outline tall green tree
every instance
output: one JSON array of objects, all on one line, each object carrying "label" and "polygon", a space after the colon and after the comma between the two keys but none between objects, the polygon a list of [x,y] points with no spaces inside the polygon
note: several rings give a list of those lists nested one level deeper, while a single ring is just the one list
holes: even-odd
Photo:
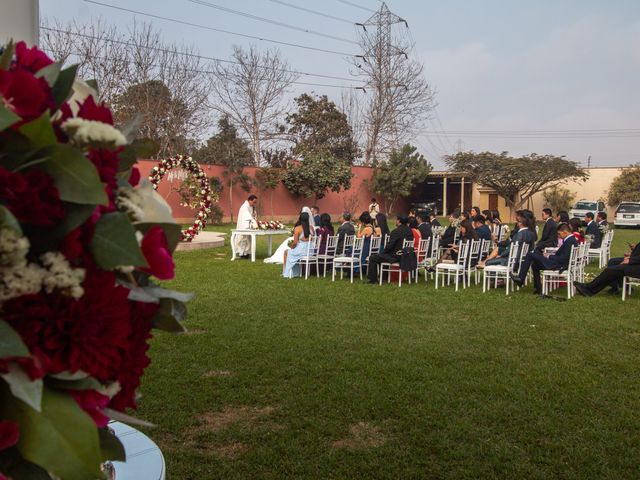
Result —
[{"label": "tall green tree", "polygon": [[398,198],[410,195],[414,187],[419,183],[425,180],[431,171],[432,167],[423,155],[417,152],[417,148],[409,144],[405,144],[400,150],[392,150],[388,162],[382,163],[377,166],[374,172],[372,180],[372,187],[373,191],[382,196],[388,201],[387,210],[392,213]]},{"label": "tall green tree", "polygon": [[472,152],[460,152],[456,154],[445,157],[447,165],[454,171],[462,172],[478,184],[491,188],[504,198],[512,211],[521,208],[532,196],[541,191],[564,183],[571,180],[586,180],[589,175],[587,171],[579,166],[576,162],[568,160],[562,156],[532,154],[519,157],[508,156],[508,152],[497,153],[487,152],[478,153]]},{"label": "tall green tree", "polygon": [[285,170],[280,168],[266,166],[261,168],[257,171],[255,179],[256,184],[261,191],[269,191],[269,199],[271,215],[271,219],[273,220],[273,195],[275,190],[281,182],[284,176]]},{"label": "tall green tree", "polygon": [[353,132],[346,115],[325,95],[315,97],[305,93],[294,99],[298,108],[297,112],[287,114],[286,121],[289,127],[288,132],[295,144],[291,152],[297,156],[304,156],[310,154],[319,154],[331,156],[338,160],[352,164],[359,154],[357,144],[354,138]]},{"label": "tall green tree", "polygon": [[293,194],[297,196],[313,197],[317,200],[324,197],[328,191],[340,192],[341,189],[348,190],[351,186],[351,181],[353,174],[349,163],[327,154],[312,153],[306,155],[302,161],[296,164],[291,164],[284,175],[283,182],[287,189]]},{"label": "tall green tree", "polygon": [[218,122],[218,132],[207,140],[206,144],[193,154],[193,158],[199,163],[216,164],[225,166],[223,174],[229,195],[229,211],[233,223],[233,186],[239,183],[244,191],[250,191],[252,184],[251,179],[243,169],[247,166],[253,164],[253,154],[246,140],[238,137],[237,129],[231,122],[228,116],[224,114]]},{"label": "tall green tree", "polygon": [[576,196],[576,194],[565,187],[555,185],[543,191],[543,197],[545,205],[552,209],[553,212],[563,211],[568,211],[572,206]]},{"label": "tall green tree", "polygon": [[640,201],[640,163],[637,163],[630,168],[623,170],[623,172],[613,180],[609,189],[607,203],[611,206],[616,206],[623,201]]}]

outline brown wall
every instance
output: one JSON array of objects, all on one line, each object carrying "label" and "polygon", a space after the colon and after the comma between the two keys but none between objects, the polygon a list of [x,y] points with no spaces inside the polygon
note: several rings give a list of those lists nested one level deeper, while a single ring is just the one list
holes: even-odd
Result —
[{"label": "brown wall", "polygon": [[[267,219],[273,218],[277,220],[288,221],[295,219],[303,206],[310,206],[315,203],[313,198],[295,197],[290,194],[283,184],[279,184],[277,190],[261,192],[255,188],[250,192],[246,192],[238,184],[233,187],[232,209],[234,222],[239,208],[251,192],[258,196],[258,212],[261,217]],[[358,214],[367,209],[371,198],[377,196],[368,190],[367,183],[371,179],[373,172],[372,168],[353,166],[352,170],[354,174],[351,189],[338,193],[330,192],[323,198],[317,201],[320,211],[329,213],[334,221],[338,220],[341,213],[345,210],[354,210]],[[184,223],[193,221],[193,209],[179,205],[179,194],[171,189],[179,187],[180,183],[177,179],[170,183],[165,174],[158,191],[171,205],[175,219]],[[231,213],[229,193],[226,185],[220,196],[219,205],[224,210],[224,221],[230,221]],[[224,167],[217,165],[201,165],[207,177],[217,177],[224,181],[223,173]],[[154,161],[142,160],[137,163],[143,178],[147,177],[150,171],[158,163]],[[254,177],[258,167],[248,167],[244,170],[249,176]],[[405,204],[397,201],[398,209],[406,208]],[[383,198],[377,200],[384,206]]]}]

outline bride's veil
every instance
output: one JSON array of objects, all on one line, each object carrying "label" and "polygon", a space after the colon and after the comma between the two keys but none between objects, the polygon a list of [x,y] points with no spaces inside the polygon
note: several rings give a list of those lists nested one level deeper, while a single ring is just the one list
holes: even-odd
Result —
[{"label": "bride's veil", "polygon": [[301,213],[308,213],[309,217],[309,223],[310,229],[313,234],[315,234],[317,226],[315,224],[314,217],[312,213],[310,208],[306,206],[304,206],[301,211]]}]

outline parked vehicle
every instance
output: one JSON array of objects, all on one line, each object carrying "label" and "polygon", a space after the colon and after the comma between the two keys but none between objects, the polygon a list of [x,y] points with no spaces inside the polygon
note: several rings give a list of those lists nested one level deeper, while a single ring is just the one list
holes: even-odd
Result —
[{"label": "parked vehicle", "polygon": [[413,203],[409,206],[417,211],[422,210],[429,211],[427,212],[435,211],[437,215],[437,206],[436,202],[415,202]]},{"label": "parked vehicle", "polygon": [[604,202],[595,200],[587,200],[584,199],[577,201],[573,208],[569,211],[569,215],[572,219],[574,217],[584,219],[585,215],[590,212],[594,214],[594,216],[600,211],[604,211],[605,207]]},{"label": "parked vehicle", "polygon": [[640,202],[621,202],[616,210],[614,224],[616,228],[625,227],[640,227]]}]

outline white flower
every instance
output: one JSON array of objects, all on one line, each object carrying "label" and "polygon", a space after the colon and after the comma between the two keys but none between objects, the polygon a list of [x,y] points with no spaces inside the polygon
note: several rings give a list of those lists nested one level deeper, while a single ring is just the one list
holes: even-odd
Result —
[{"label": "white flower", "polygon": [[127,213],[133,222],[139,222],[144,217],[144,213],[141,207],[142,199],[139,192],[130,187],[119,187],[116,193],[115,203],[117,208],[122,212]]},{"label": "white flower", "polygon": [[87,120],[80,118],[72,118],[63,123],[61,127],[71,138],[76,143],[82,145],[105,145],[111,147],[117,147],[126,145],[127,141],[123,134],[113,126],[99,121]]},{"label": "white flower", "polygon": [[0,267],[14,267],[26,265],[26,258],[30,245],[27,238],[10,229],[0,229]]},{"label": "white flower", "polygon": [[45,274],[45,270],[35,264],[29,264],[15,268],[2,269],[0,277],[0,303],[13,298],[25,295],[38,293],[41,289],[43,279]]},{"label": "white flower", "polygon": [[65,257],[59,252],[48,252],[40,256],[40,260],[46,269],[42,279],[42,284],[46,292],[50,293],[57,289],[64,294],[77,299],[83,296],[84,291],[81,285],[85,277],[85,270],[78,268],[72,268]]}]

